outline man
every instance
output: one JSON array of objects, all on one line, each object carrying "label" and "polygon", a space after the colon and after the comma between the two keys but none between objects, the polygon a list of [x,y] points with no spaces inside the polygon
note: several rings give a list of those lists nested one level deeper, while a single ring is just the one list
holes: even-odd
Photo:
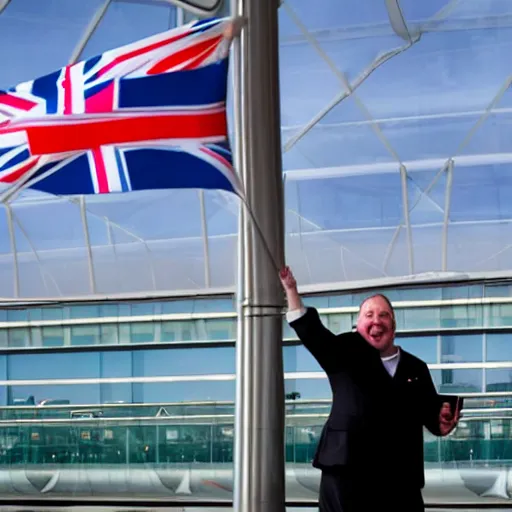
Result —
[{"label": "man", "polygon": [[330,415],[324,427],[312,465],[322,471],[319,499],[320,512],[375,512],[388,509],[394,512],[423,512],[424,506],[421,490],[424,486],[423,425],[435,435],[444,436],[454,430],[459,418],[458,401],[456,396],[438,396],[427,366],[424,362],[395,345],[395,315],[389,299],[379,294],[368,298],[361,304],[355,332],[335,335],[322,325],[317,309],[304,307],[293,274],[286,266],[279,275],[287,297],[288,307],[287,320],[298,336],[326,373],[333,393],[333,401]]}]

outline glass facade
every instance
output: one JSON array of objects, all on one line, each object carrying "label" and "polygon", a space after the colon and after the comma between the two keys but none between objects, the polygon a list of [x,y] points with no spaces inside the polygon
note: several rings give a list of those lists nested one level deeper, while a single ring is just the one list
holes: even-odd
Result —
[{"label": "glass facade", "polygon": [[[15,480],[21,471],[51,467],[59,472],[59,485],[51,492],[90,493],[122,497],[134,478],[143,478],[154,497],[170,497],[174,490],[165,482],[178,478],[182,486],[185,468],[193,479],[213,482],[204,488],[189,491],[191,499],[231,500],[234,426],[236,316],[233,297],[226,296],[202,300],[137,301],[3,310],[0,328],[0,445],[0,464],[9,468]],[[506,285],[475,284],[451,287],[407,288],[381,290],[393,300],[398,320],[397,344],[427,362],[439,393],[462,393],[466,398],[464,416],[454,435],[441,439],[425,434],[426,499],[437,503],[446,474],[467,476],[451,490],[463,501],[478,500],[480,471],[495,472],[511,457],[512,350],[509,346],[512,327],[507,321],[507,308],[512,302]],[[286,397],[286,459],[288,471],[296,475],[286,483],[288,500],[315,499],[319,475],[310,465],[320,431],[330,409],[330,387],[319,366],[285,323],[283,346]],[[335,332],[350,330],[356,319],[358,304],[368,293],[353,293],[307,296],[304,303],[318,308],[325,324]],[[87,472],[92,488],[63,491],[79,472]],[[102,489],[100,480],[115,474],[119,482]],[[155,486],[149,473],[156,475],[163,484]],[[123,468],[123,483],[115,468]],[[219,485],[226,487],[219,495]]]}]

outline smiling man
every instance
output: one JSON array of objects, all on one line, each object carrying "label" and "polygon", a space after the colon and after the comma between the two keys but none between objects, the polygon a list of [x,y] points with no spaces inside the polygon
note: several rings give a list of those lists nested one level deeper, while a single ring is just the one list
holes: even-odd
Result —
[{"label": "smiling man", "polygon": [[436,392],[427,365],[419,359],[395,345],[396,320],[392,305],[384,295],[379,294],[369,297],[361,304],[355,332],[335,335],[323,325],[315,308],[304,308],[292,271],[286,266],[279,275],[287,297],[288,306],[287,319],[299,338],[326,372],[333,394],[332,408],[321,435],[313,462],[314,466],[322,471],[319,498],[320,512],[372,512],[389,508],[395,512],[424,512],[424,505],[421,490],[424,485],[423,446],[423,426],[436,436],[445,436],[453,430],[458,422],[460,401],[454,396],[441,396]]}]

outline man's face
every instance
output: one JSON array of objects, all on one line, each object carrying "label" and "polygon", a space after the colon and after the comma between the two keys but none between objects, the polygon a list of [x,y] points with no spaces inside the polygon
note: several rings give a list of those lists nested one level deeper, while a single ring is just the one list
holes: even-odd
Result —
[{"label": "man's face", "polygon": [[395,332],[395,327],[393,317],[393,312],[385,300],[381,297],[375,297],[366,301],[361,308],[357,323],[357,331],[370,345],[379,350],[382,356],[392,355],[393,351],[393,347]]}]

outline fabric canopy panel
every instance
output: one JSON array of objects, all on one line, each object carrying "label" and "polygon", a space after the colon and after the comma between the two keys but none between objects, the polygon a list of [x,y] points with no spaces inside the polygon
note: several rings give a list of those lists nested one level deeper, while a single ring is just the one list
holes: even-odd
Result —
[{"label": "fabric canopy panel", "polygon": [[[503,1],[434,2],[349,0],[341,10],[336,0],[286,0],[280,7],[280,57],[283,166],[286,199],[287,261],[294,269],[300,283],[314,289],[371,285],[383,280],[438,279],[453,273],[477,275],[509,275],[512,269],[512,213],[509,199],[512,186],[510,120],[512,72],[508,63],[512,47],[512,5]],[[0,296],[9,299],[55,298],[103,296],[231,292],[235,290],[237,260],[238,198],[223,192],[191,190],[163,190],[66,198],[25,191],[0,212]],[[71,54],[83,58],[175,26],[178,18],[176,10],[165,2],[90,2],[71,12],[65,0],[49,2],[11,0],[0,14],[0,62],[0,89],[66,65]]]}]

